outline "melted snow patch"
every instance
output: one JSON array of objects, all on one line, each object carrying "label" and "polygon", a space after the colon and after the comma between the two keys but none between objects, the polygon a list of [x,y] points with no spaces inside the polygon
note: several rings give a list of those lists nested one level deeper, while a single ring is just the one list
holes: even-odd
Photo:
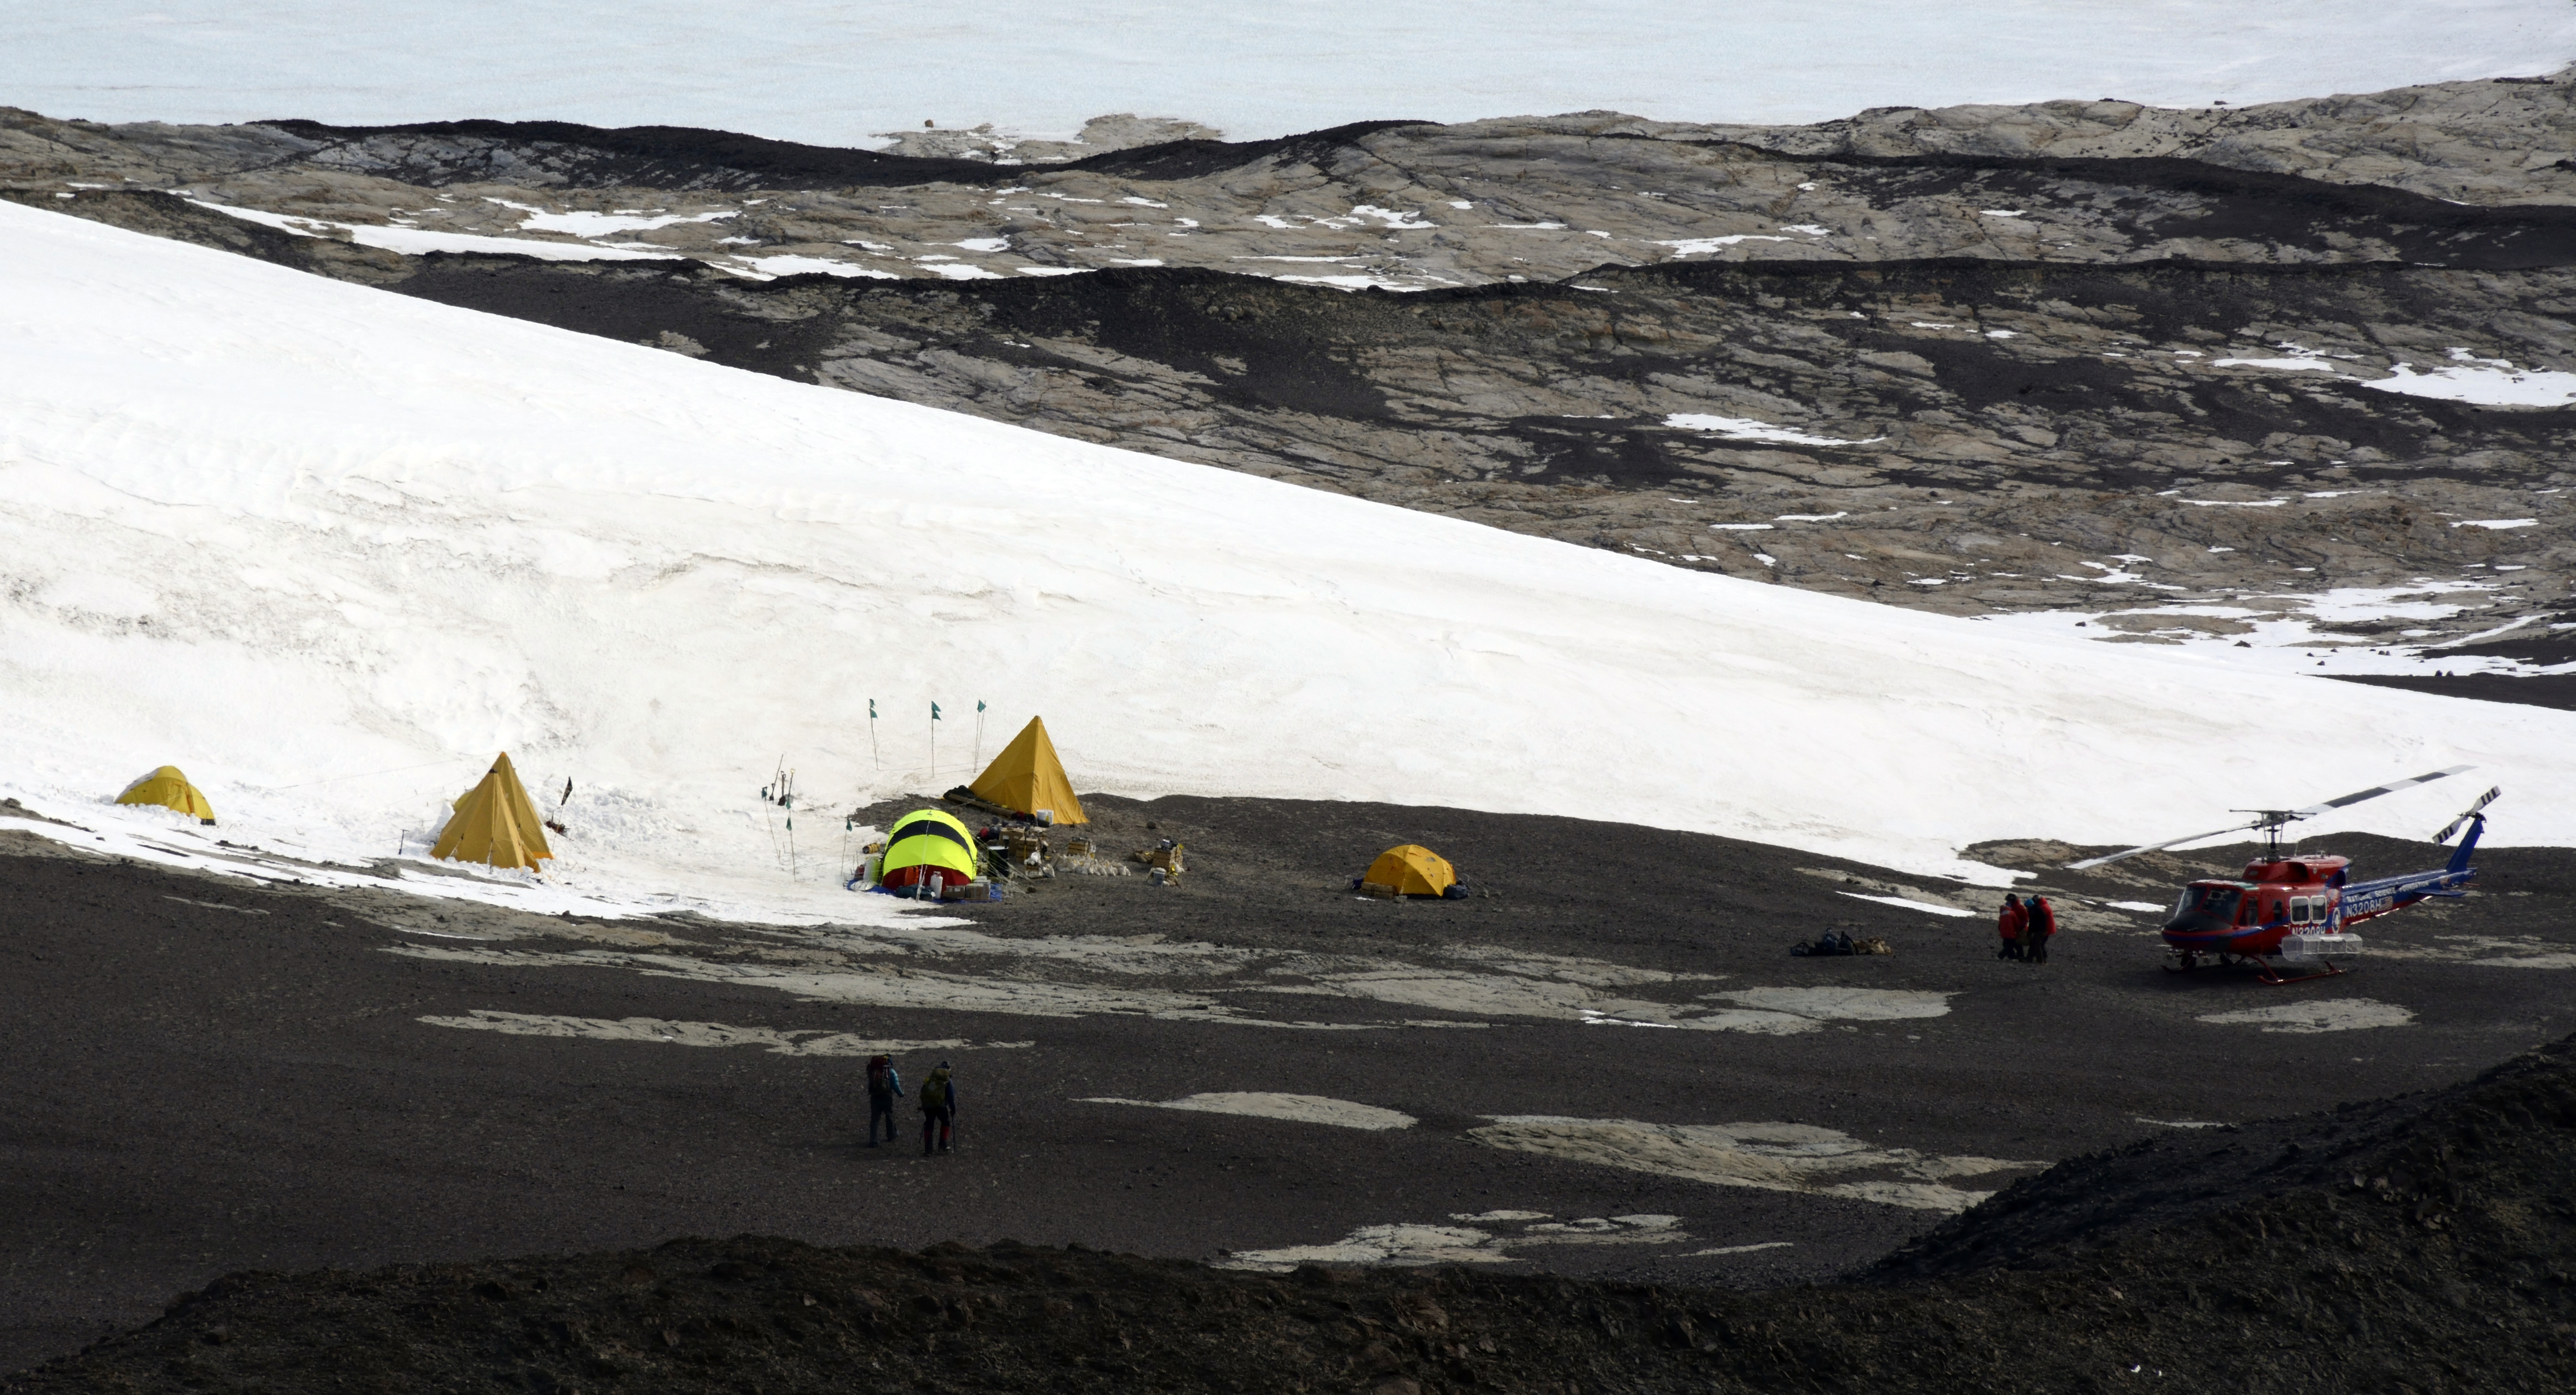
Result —
[{"label": "melted snow patch", "polygon": [[1453,1218],[1495,1223],[1532,1222],[1515,1233],[1500,1234],[1482,1227],[1400,1224],[1360,1227],[1337,1243],[1230,1252],[1214,1267],[1262,1272],[1286,1272],[1302,1264],[1347,1264],[1392,1267],[1413,1267],[1449,1263],[1501,1263],[1513,1259],[1512,1248],[1548,1244],[1674,1244],[1693,1238],[1678,1229],[1680,1217],[1660,1214],[1639,1214],[1548,1222],[1544,1212],[1494,1211]]},{"label": "melted snow patch", "polygon": [[1402,1112],[1319,1096],[1263,1092],[1213,1092],[1192,1095],[1168,1101],[1153,1101],[1108,1097],[1088,1097],[1077,1102],[1126,1105],[1296,1121],[1375,1131],[1409,1128],[1419,1121]]},{"label": "melted snow patch", "polygon": [[1937,1156],[1906,1149],[1877,1149],[1843,1132],[1807,1125],[1772,1122],[1682,1125],[1553,1116],[1491,1116],[1493,1124],[1469,1131],[1468,1137],[1493,1147],[1720,1185],[1837,1196],[1909,1208],[1957,1213],[1993,1194],[1945,1185],[1948,1178],[2041,1167],[2046,1164],[1964,1156]]},{"label": "melted snow patch", "polygon": [[394,226],[337,223],[191,199],[187,201],[244,221],[259,223],[298,236],[329,238],[344,234],[355,243],[415,256],[439,252],[524,255],[549,260],[616,260],[677,258],[680,254],[670,250],[623,248],[593,243],[565,243],[532,238],[449,232]]},{"label": "melted snow patch", "polygon": [[2364,999],[2342,999],[2278,1005],[2201,1016],[2197,1020],[2220,1025],[2256,1025],[2266,1032],[2310,1034],[2408,1025],[2415,1014],[2405,1007]]},{"label": "melted snow patch", "polygon": [[2290,357],[2286,358],[2223,358],[2210,361],[2214,367],[2248,367],[2278,371],[2321,370],[2333,374],[2339,371],[2334,364],[2312,357]]},{"label": "melted snow patch", "polygon": [[486,201],[519,211],[524,215],[518,226],[524,229],[565,233],[584,238],[592,238],[626,232],[649,231],[680,224],[715,222],[739,216],[739,210],[725,210],[689,215],[672,214],[646,215],[631,211],[606,213],[585,211],[555,213],[503,199],[487,197]]},{"label": "melted snow patch", "polygon": [[2474,966],[2540,969],[2565,969],[2576,968],[2576,953],[2557,953],[2540,955],[2484,958],[2467,961]]},{"label": "melted snow patch", "polygon": [[522,1014],[493,1010],[475,1010],[463,1016],[424,1015],[415,1020],[435,1026],[493,1031],[505,1034],[610,1041],[649,1042],[697,1047],[758,1046],[773,1054],[846,1057],[971,1048],[1023,1049],[1035,1042],[974,1041],[965,1039],[884,1039],[815,1030],[788,1030],[636,1017],[613,1020],[565,1016]]},{"label": "melted snow patch", "polygon": [[1675,249],[1674,256],[1685,256],[1712,252],[1749,241],[1788,242],[1796,240],[1789,237],[1755,234],[1739,234],[1714,237],[1659,241],[1655,244]]},{"label": "melted snow patch", "polygon": [[1950,917],[1970,917],[1978,912],[1915,900],[1899,896],[1871,895],[1854,892],[1844,891],[1837,894],[1895,907]]},{"label": "melted snow patch", "polygon": [[1884,436],[1853,440],[1838,439],[1807,434],[1760,421],[1694,413],[1675,413],[1666,416],[1663,423],[1667,427],[1715,433],[1730,439],[1818,446],[1850,446],[1875,443],[1884,440]]},{"label": "melted snow patch", "polygon": [[900,274],[837,259],[791,254],[741,259],[756,279],[773,279],[803,274],[825,274],[839,277],[878,279],[904,279]]},{"label": "melted snow patch", "polygon": [[2389,378],[2360,382],[2363,387],[2407,395],[2491,406],[2562,407],[2576,402],[2576,373],[2517,369],[2509,360],[2477,358],[2466,349],[2450,350],[2451,364],[2422,372],[2405,362],[2392,363]]},{"label": "melted snow patch", "polygon": [[[1626,999],[1617,989],[1680,981],[1677,975],[1594,960],[1467,946],[1444,951],[1473,967],[1439,967],[1349,956],[1308,956],[1139,937],[1062,936],[1023,940],[989,936],[946,920],[819,930],[788,937],[817,954],[783,963],[704,959],[673,951],[480,949],[409,944],[385,952],[499,967],[592,967],[775,990],[812,1001],[1054,1017],[1118,1014],[1221,1024],[1332,1031],[1483,1027],[1478,1021],[1413,1019],[1348,1022],[1280,1021],[1226,1002],[1230,994],[1326,996],[1481,1014],[1584,1020],[1587,1012],[1663,1017],[1704,1009]],[[929,966],[954,957],[975,960],[975,972]],[[1145,986],[1098,980],[1142,977],[1162,980]],[[1014,962],[998,970],[986,966],[995,958]],[[1200,981],[1197,991],[1167,984]]]},{"label": "melted snow patch", "polygon": [[1738,989],[1702,995],[1707,998],[1762,1010],[1792,1014],[1809,1019],[1882,1021],[1940,1017],[1948,1014],[1948,991],[1884,989],[1830,986]]}]

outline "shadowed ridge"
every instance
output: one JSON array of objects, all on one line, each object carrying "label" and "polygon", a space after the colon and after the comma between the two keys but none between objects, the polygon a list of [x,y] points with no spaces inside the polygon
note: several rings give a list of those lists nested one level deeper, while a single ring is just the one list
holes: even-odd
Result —
[{"label": "shadowed ridge", "polygon": [[[297,119],[247,122],[326,145],[377,171],[428,187],[493,179],[495,166],[533,165],[565,178],[570,187],[626,187],[740,190],[815,187],[895,187],[942,182],[972,185],[1009,184],[1040,170],[1085,170],[1150,180],[1184,179],[1225,172],[1274,156],[1318,160],[1377,130],[1428,123],[1397,120],[1363,122],[1255,142],[1184,140],[1110,151],[1073,162],[1005,166],[990,161],[902,155],[769,139],[736,132],[672,126],[601,128],[568,122],[473,120],[348,127]],[[536,159],[523,152],[532,146],[560,147]]]},{"label": "shadowed ridge", "polygon": [[2570,1130],[2576,1130],[2576,1036],[2524,1053],[2463,1084],[2300,1115],[2176,1133],[2068,1161],[2015,1183],[1857,1275],[1862,1282],[1888,1285],[1991,1269],[2056,1270],[2086,1262],[2132,1234],[2199,1221],[2228,1210],[2259,1217],[2267,1204],[2300,1193],[2344,1196],[2398,1208],[2415,1224],[2466,1231],[2512,1205],[2510,1198],[2555,1195],[2568,1173]]}]

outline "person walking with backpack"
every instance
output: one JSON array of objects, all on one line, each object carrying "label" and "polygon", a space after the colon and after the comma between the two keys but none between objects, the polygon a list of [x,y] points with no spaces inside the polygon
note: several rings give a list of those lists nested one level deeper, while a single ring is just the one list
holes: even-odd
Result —
[{"label": "person walking with backpack", "polygon": [[2044,964],[2047,959],[2048,940],[2058,933],[2053,909],[2044,898],[2034,895],[2025,903],[2026,927],[2023,938],[2023,958],[2032,964]]},{"label": "person walking with backpack", "polygon": [[2022,957],[2022,939],[2027,923],[2026,910],[2016,895],[2008,894],[1999,912],[1997,924],[2002,943],[1997,958],[2016,961]]},{"label": "person walking with backpack", "polygon": [[883,1121],[885,1142],[891,1143],[898,1135],[893,1119],[893,1101],[905,1094],[899,1074],[888,1055],[881,1054],[870,1057],[866,1070],[866,1081],[869,1104],[868,1147],[878,1147],[878,1124]]},{"label": "person walking with backpack", "polygon": [[957,1089],[949,1062],[943,1060],[922,1081],[917,1098],[922,1114],[923,1154],[927,1156],[933,1152],[934,1134],[938,1151],[948,1151],[952,1146],[952,1126],[957,1104]]}]

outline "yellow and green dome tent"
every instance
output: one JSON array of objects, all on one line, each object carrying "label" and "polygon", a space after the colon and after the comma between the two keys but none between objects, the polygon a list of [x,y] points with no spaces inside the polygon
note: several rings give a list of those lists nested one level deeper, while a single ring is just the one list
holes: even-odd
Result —
[{"label": "yellow and green dome tent", "polygon": [[935,871],[946,885],[975,880],[979,870],[979,855],[972,831],[958,819],[940,810],[919,810],[897,819],[887,838],[879,884],[887,888],[908,888],[919,884]]}]

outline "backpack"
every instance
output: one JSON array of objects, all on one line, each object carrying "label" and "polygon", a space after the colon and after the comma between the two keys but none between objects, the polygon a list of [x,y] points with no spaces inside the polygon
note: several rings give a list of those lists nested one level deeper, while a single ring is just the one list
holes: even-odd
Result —
[{"label": "backpack", "polygon": [[926,1112],[948,1108],[950,1098],[949,1079],[945,1072],[935,1072],[924,1080],[918,1092],[919,1105]]}]

